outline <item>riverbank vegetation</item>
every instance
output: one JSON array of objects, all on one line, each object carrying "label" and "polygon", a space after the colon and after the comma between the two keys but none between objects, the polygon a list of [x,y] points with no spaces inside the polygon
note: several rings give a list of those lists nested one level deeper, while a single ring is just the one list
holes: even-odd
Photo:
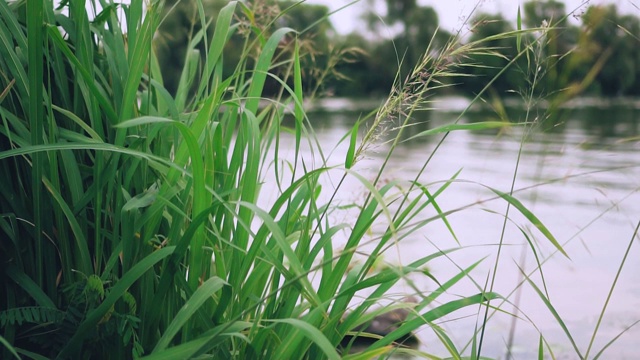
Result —
[{"label": "riverbank vegetation", "polygon": [[[468,207],[444,211],[439,201],[459,175],[435,183],[418,182],[437,148],[414,179],[389,179],[384,169],[416,112],[428,108],[429,95],[440,90],[453,91],[456,77],[484,78],[471,88],[476,100],[496,87],[512,68],[533,66],[524,96],[535,97],[542,81],[539,58],[560,61],[552,56],[536,57],[556,40],[554,25],[527,30],[520,20],[515,31],[501,26],[487,38],[465,40],[418,31],[431,46],[411,54],[391,71],[387,103],[359,120],[342,141],[349,150],[337,160],[316,139],[304,106],[306,98],[329,90],[338,79],[387,76],[363,63],[374,50],[331,43],[326,9],[289,3],[276,7],[264,2],[190,2],[187,9],[175,3],[132,1],[128,4],[71,0],[61,3],[29,1],[0,2],[0,179],[0,266],[3,291],[0,300],[2,358],[103,358],[366,359],[402,353],[425,358],[437,358],[423,349],[403,347],[401,341],[421,326],[431,328],[451,358],[481,357],[486,323],[510,301],[489,283],[454,299],[443,296],[483,261],[460,265],[459,271],[448,279],[437,279],[429,270],[430,261],[451,255],[460,249],[454,242],[450,249],[430,248],[409,264],[387,264],[382,257],[399,243],[434,223],[442,224],[456,238],[447,217]],[[523,229],[522,234],[535,254],[534,238],[567,255],[548,228],[517,198],[513,188],[491,190],[491,201],[502,201],[534,227],[536,236]],[[479,321],[468,344],[459,348],[437,322],[462,309],[475,309]],[[534,126],[531,117],[515,122],[454,123],[415,134],[413,139],[459,131]],[[373,178],[360,174],[357,165],[383,137],[391,138],[389,152]],[[361,332],[376,316],[402,309],[410,315],[387,335],[377,336]],[[481,71],[474,57],[503,57],[500,52],[508,41],[516,52],[494,75],[461,71],[465,68]],[[429,290],[415,289],[416,303],[404,303],[392,293],[399,282],[410,282],[410,276],[422,276],[432,281]],[[364,196],[347,204],[338,201],[348,180],[365,189]],[[430,10],[406,8],[389,18],[390,22],[406,20],[406,13],[432,17]],[[526,280],[564,327],[546,294],[527,275]],[[282,154],[282,134],[294,137],[293,157]],[[353,352],[356,336],[374,337],[371,345]],[[578,355],[588,357],[591,347],[580,349],[564,326],[567,337]],[[542,333],[539,344],[539,356],[553,352]],[[592,63],[580,64],[587,74],[605,74]],[[363,80],[363,94],[379,91]],[[363,257],[361,246],[374,244]],[[426,23],[421,16],[413,25]]]}]

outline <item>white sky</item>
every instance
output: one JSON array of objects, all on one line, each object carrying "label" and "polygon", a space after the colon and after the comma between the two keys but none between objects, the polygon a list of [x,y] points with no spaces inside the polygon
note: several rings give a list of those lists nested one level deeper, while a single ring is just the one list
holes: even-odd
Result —
[{"label": "white sky", "polygon": [[[504,17],[515,22],[518,6],[523,4],[525,0],[418,0],[419,5],[434,7],[439,16],[440,26],[445,30],[452,32],[459,30],[470,13],[479,2],[478,11],[493,13],[501,12]],[[331,21],[338,32],[344,34],[364,26],[360,16],[368,5],[366,0],[361,0],[332,16]],[[611,4],[616,4],[620,12],[636,14],[640,18],[640,0],[565,0],[567,13],[576,9],[585,9],[588,5]],[[335,10],[355,0],[306,0],[312,4],[322,4],[328,6],[331,10]],[[377,10],[384,13],[384,5]],[[382,0],[376,0],[381,4],[385,2]],[[588,4],[580,8],[583,3]]]}]

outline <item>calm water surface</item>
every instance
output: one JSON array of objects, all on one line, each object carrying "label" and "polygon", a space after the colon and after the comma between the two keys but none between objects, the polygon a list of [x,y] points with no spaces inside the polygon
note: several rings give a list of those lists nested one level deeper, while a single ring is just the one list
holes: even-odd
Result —
[{"label": "calm water surface", "polygon": [[[515,196],[537,216],[563,246],[570,258],[563,257],[514,207],[510,209],[493,290],[507,298],[508,304],[494,302],[506,311],[518,313],[513,340],[512,358],[524,359],[536,357],[540,333],[544,336],[558,359],[579,358],[568,338],[547,307],[528,283],[517,289],[521,280],[520,266],[542,290],[544,278],[551,302],[571,333],[580,352],[584,356],[609,292],[640,217],[640,105],[631,101],[611,104],[600,101],[583,101],[547,131],[532,133],[521,146],[524,128],[512,128],[508,131],[450,132],[418,180],[436,189],[461,169],[458,179],[437,199],[443,211],[474,205],[447,217],[459,243],[441,221],[435,221],[405,239],[385,254],[384,261],[405,264],[445,248],[462,247],[459,251],[428,265],[435,276],[443,283],[464,267],[485,258],[472,274],[439,300],[443,302],[478,293],[493,273],[507,207],[504,201],[495,199],[486,186],[508,192],[515,177]],[[598,331],[590,358],[611,340],[640,318],[640,241],[636,236]],[[339,142],[362,113],[352,103],[337,100],[325,104],[328,109],[312,112],[309,116],[329,164],[343,163],[348,145]],[[413,180],[436,147],[441,135],[402,143],[394,152],[381,181]],[[489,319],[481,355],[496,358],[506,358],[505,352],[514,316],[497,313]],[[408,129],[408,135],[453,122],[466,104],[465,100],[450,98],[435,103],[436,110],[417,115],[416,120],[420,124]],[[482,315],[476,307],[460,311],[439,324],[447,330],[459,349],[466,348]],[[630,329],[605,351],[602,358],[633,359],[640,357],[640,329],[640,324]],[[372,181],[389,149],[383,137],[356,166],[356,170]],[[338,202],[362,201],[366,193],[364,186],[352,179],[338,193]],[[421,350],[442,356],[448,355],[431,330],[425,326],[418,334],[423,343]],[[460,119],[463,123],[496,119],[491,112],[475,110]],[[420,291],[427,293],[437,286],[426,277],[411,277]],[[306,150],[303,155],[307,164],[321,164],[319,153]],[[529,234],[542,265],[542,274],[538,271],[535,257],[522,232]],[[292,158],[293,139],[287,136],[282,156]],[[325,179],[325,195],[329,195],[341,173],[337,172],[334,179]],[[524,121],[524,112],[512,109],[508,112],[514,121]],[[409,285],[398,286],[397,295],[416,293]],[[349,222],[347,213],[342,217],[334,220]],[[425,212],[425,218],[436,214],[430,209]]]}]

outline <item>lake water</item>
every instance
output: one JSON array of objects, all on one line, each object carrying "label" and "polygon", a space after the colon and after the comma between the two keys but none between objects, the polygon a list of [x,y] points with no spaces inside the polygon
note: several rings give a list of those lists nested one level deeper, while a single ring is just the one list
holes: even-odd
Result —
[{"label": "lake water", "polygon": [[[501,236],[504,244],[499,260],[494,289],[511,303],[491,302],[512,313],[517,303],[521,319],[513,323],[513,316],[496,313],[488,321],[482,349],[482,356],[504,359],[512,330],[512,359],[527,359],[536,357],[540,333],[544,336],[558,359],[579,358],[558,322],[530,285],[526,283],[517,290],[522,277],[518,267],[522,268],[542,290],[543,284],[534,255],[521,230],[529,234],[540,260],[549,298],[571,333],[583,357],[626,251],[633,242],[589,355],[590,359],[611,340],[640,318],[640,240],[632,240],[640,215],[640,103],[631,101],[611,102],[584,100],[575,103],[562,120],[547,131],[535,131],[522,143],[524,128],[511,128],[506,131],[456,131],[449,134],[418,180],[436,189],[461,169],[458,180],[437,198],[443,212],[471,206],[447,216],[459,244],[442,221],[435,221],[405,239],[385,254],[384,261],[405,264],[441,249],[462,247],[448,259],[442,258],[429,264],[432,273],[443,283],[459,271],[457,266],[466,267],[483,258],[483,263],[439,301],[452,300],[480,292],[474,282],[483,286],[493,273]],[[328,100],[308,115],[329,164],[337,165],[344,161],[348,145],[340,140],[371,104],[358,104],[342,100]],[[381,180],[413,180],[437,145],[442,134],[402,143],[394,152]],[[517,165],[514,195],[537,216],[563,246],[570,258],[564,257],[512,206],[503,237],[502,230],[508,203],[497,199],[487,187],[509,192]],[[435,110],[418,114],[415,119],[419,124],[407,130],[412,134],[454,121],[468,102],[459,98],[445,98],[434,103]],[[466,354],[477,323],[483,319],[477,307],[469,307],[439,323]],[[603,354],[603,358],[634,359],[640,356],[640,324],[625,332]],[[382,138],[354,168],[372,182],[389,149]],[[418,334],[422,342],[420,350],[441,356],[448,355],[431,329],[425,326]],[[354,180],[346,182],[338,193],[338,202],[360,201],[366,194],[364,186]],[[496,119],[492,112],[476,110],[467,113],[460,121],[464,123]],[[419,290],[427,293],[437,287],[428,277],[411,277]],[[281,156],[292,158],[293,138],[285,135]],[[307,164],[320,164],[319,155],[307,149],[302,154]],[[508,109],[513,121],[524,121],[524,113],[520,110]],[[396,292],[410,294],[417,292],[408,285],[400,285]],[[336,181],[325,178],[325,192],[330,194]],[[534,110],[533,115],[543,116],[543,110]],[[432,209],[425,213],[425,218],[435,214]]]}]

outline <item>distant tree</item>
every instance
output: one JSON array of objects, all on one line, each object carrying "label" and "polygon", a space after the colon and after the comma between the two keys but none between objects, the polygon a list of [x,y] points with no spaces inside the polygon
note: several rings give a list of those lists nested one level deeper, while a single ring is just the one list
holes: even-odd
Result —
[{"label": "distant tree", "polygon": [[[330,79],[327,85],[333,91],[336,96],[347,97],[360,97],[374,95],[372,94],[383,96],[387,94],[393,81],[393,72],[383,68],[385,62],[380,59],[380,45],[372,46],[371,41],[367,39],[360,33],[354,32],[346,36],[340,40],[340,46],[345,49],[360,49],[350,53],[347,58],[336,66],[336,70],[341,76],[337,78]],[[393,56],[393,49],[387,52]]]},{"label": "distant tree", "polygon": [[439,18],[437,13],[432,7],[424,6],[418,6],[415,1],[408,0],[404,1],[387,0],[388,14],[388,21],[392,24],[400,23],[402,27],[402,31],[395,37],[396,46],[400,52],[400,56],[404,56],[403,66],[402,70],[403,75],[409,73],[425,54],[426,50],[430,47],[433,56],[437,54],[449,39],[451,35],[445,31],[439,29]]},{"label": "distant tree", "polygon": [[492,79],[496,78],[490,86],[490,90],[500,96],[506,96],[508,92],[521,90],[525,84],[522,70],[515,66],[510,66],[504,74],[498,75],[518,54],[515,37],[509,36],[491,38],[497,35],[506,33],[514,30],[513,26],[499,14],[479,14],[472,19],[473,28],[469,42],[482,41],[483,50],[474,52],[469,55],[465,65],[458,70],[467,74],[464,78],[459,79],[461,91],[473,94],[479,93]]},{"label": "distant tree", "polygon": [[[328,18],[329,9],[325,6],[300,3],[296,1],[256,0],[245,2],[252,9],[255,19],[248,19],[241,11],[239,6],[236,19],[240,25],[225,46],[223,76],[230,76],[240,61],[247,61],[250,65],[259,54],[243,54],[245,41],[253,41],[259,37],[263,39],[268,38],[274,27],[290,27],[300,32],[301,55],[306,84],[311,88],[316,88],[318,78],[323,78],[332,72],[326,70],[331,63],[329,58],[334,45],[335,31]],[[167,0],[165,7],[165,15],[155,40],[155,46],[165,85],[171,94],[175,94],[186,61],[188,45],[197,32],[201,30],[201,20],[195,0]],[[215,26],[215,21],[220,10],[229,1],[221,0],[204,0],[203,4],[206,18],[208,39],[211,40]],[[294,34],[281,43],[280,53],[292,51]],[[202,62],[209,46],[201,42],[197,48]],[[266,92],[279,87],[271,77],[265,87]],[[272,72],[283,75],[287,65],[285,64]]]},{"label": "distant tree", "polygon": [[542,28],[541,32],[536,34],[538,43],[534,48],[538,57],[537,61],[544,67],[544,77],[541,82],[538,90],[542,93],[547,94],[566,87],[572,81],[576,71],[573,67],[581,61],[572,61],[572,57],[577,56],[571,52],[577,45],[579,34],[579,28],[568,23],[567,16],[564,3],[553,0],[548,1],[529,1],[524,4],[524,23],[527,28]]},{"label": "distant tree", "polygon": [[[431,55],[436,56],[452,35],[447,32],[439,29],[439,20],[438,15],[432,7],[420,6],[416,0],[385,0],[386,13],[382,20],[372,12],[365,14],[365,20],[370,30],[377,34],[386,34],[390,32],[394,34],[390,40],[387,36],[379,36],[380,41],[374,41],[375,45],[371,50],[371,67],[383,86],[380,88],[387,92],[400,70],[400,77],[402,81],[421,60],[427,49],[431,48]],[[376,1],[370,0],[370,8],[375,8]]]},{"label": "distant tree", "polygon": [[[409,16],[405,24],[405,33],[409,40],[410,44],[415,46],[418,51],[411,60],[415,63],[431,42],[439,27],[439,20],[438,15],[432,7],[420,7],[415,9]],[[443,38],[439,37],[434,38],[436,50],[444,44]]]},{"label": "distant tree", "polygon": [[542,26],[543,23],[552,24],[558,27],[567,27],[568,20],[567,22],[565,3],[556,0],[540,1],[532,0],[525,3],[523,7],[524,19],[524,23],[527,28],[534,28]]},{"label": "distant tree", "polygon": [[336,36],[335,30],[329,19],[329,9],[323,5],[317,5],[302,3],[298,1],[279,1],[279,9],[287,11],[278,20],[278,25],[292,28],[298,31],[308,30],[304,35],[313,38],[315,45],[321,48],[327,48],[330,42],[330,39]]},{"label": "distant tree", "polygon": [[625,89],[625,94],[627,95],[640,96],[640,50],[638,49],[640,46],[640,20],[637,16],[627,15],[620,18],[620,27],[625,33],[625,42],[628,47],[626,50],[631,52],[628,56],[629,67],[633,67],[635,75],[633,78],[632,84]]},{"label": "distant tree", "polygon": [[[174,94],[177,89],[187,55],[186,52],[190,42],[195,34],[202,29],[195,0],[167,0],[164,6],[163,20],[154,39],[154,48],[162,73],[164,85],[170,93]],[[207,21],[212,20],[207,30],[210,36],[215,26],[215,20],[220,10],[228,3],[224,0],[204,0],[203,4]],[[205,44],[201,42],[197,47],[200,56],[204,57],[206,50]]]},{"label": "distant tree", "polygon": [[392,24],[398,22],[404,22],[411,17],[412,14],[418,9],[418,5],[416,0],[385,0],[387,9],[387,13],[386,17],[388,21]]},{"label": "distant tree", "polygon": [[637,82],[640,75],[640,42],[638,38],[640,31],[640,23],[637,17],[631,16],[620,16],[615,5],[606,6],[590,6],[583,17],[583,30],[584,42],[588,42],[593,52],[591,63],[596,63],[602,54],[608,57],[606,63],[598,73],[596,79],[601,94],[607,96],[628,95],[633,93],[637,94],[638,88]]},{"label": "distant tree", "polygon": [[[308,91],[320,90],[329,77],[335,75],[334,68],[336,60],[331,57],[335,56],[335,48],[340,46],[335,41],[337,35],[334,28],[329,19],[329,10],[326,6],[301,3],[297,1],[281,1],[277,3],[284,13],[278,19],[278,27],[289,27],[299,32],[298,38],[302,53],[301,66],[303,71],[304,81]],[[294,50],[290,48],[284,51]]]}]

